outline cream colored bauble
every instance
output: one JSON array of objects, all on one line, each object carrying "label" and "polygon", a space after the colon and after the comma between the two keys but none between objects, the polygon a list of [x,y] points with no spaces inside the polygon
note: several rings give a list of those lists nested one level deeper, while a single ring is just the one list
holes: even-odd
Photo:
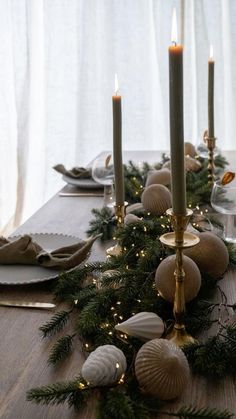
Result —
[{"label": "cream colored bauble", "polygon": [[131,213],[130,213],[126,215],[124,219],[124,223],[127,225],[140,222],[141,220],[140,218],[135,215]]},{"label": "cream colored bauble", "polygon": [[155,215],[161,215],[165,213],[167,209],[171,207],[171,194],[168,188],[163,185],[155,184],[147,187],[142,194],[141,199],[143,206],[146,211],[151,213]]},{"label": "cream colored bauble", "polygon": [[126,363],[126,359],[123,353],[120,349],[113,345],[104,345],[98,347],[95,351],[91,352],[87,359],[84,363],[82,367],[81,374],[84,379],[92,386],[104,386],[113,384],[118,382],[122,375],[125,373],[127,365]]},{"label": "cream colored bauble", "polygon": [[143,204],[141,203],[137,203],[127,206],[126,210],[126,214],[129,214],[135,211],[143,211],[144,207],[143,209]]},{"label": "cream colored bauble", "polygon": [[184,142],[184,153],[185,155],[189,155],[190,157],[194,158],[197,154],[196,150],[194,146],[191,142]]},{"label": "cream colored bauble", "polygon": [[181,349],[171,342],[165,339],[154,339],[144,344],[138,352],[135,362],[135,374],[141,388],[144,392],[162,400],[168,400],[173,399],[181,395],[189,381],[190,375],[190,371],[186,356]]},{"label": "cream colored bauble", "polygon": [[[200,170],[202,165],[201,165],[200,161],[191,157],[187,155],[186,157],[185,155],[185,170],[187,171],[196,172]],[[163,168],[166,168],[171,169],[171,162],[170,160],[163,164]]]},{"label": "cream colored bauble", "polygon": [[[174,275],[175,267],[175,255],[172,255],[165,258],[159,265],[156,271],[155,279],[156,285],[158,291],[164,299],[168,301],[173,303],[175,294],[176,282]],[[190,301],[196,297],[199,291],[201,284],[201,275],[197,265],[193,262],[194,261],[185,255],[183,258],[183,266],[185,274],[184,285],[185,302]]]},{"label": "cream colored bauble", "polygon": [[146,187],[151,185],[154,184],[161,184],[167,186],[171,184],[171,173],[169,169],[165,168],[162,168],[164,169],[150,171],[147,178],[146,183]]},{"label": "cream colored bauble", "polygon": [[184,250],[184,254],[190,257],[198,266],[201,272],[207,274],[213,278],[217,279],[221,277],[226,270],[229,263],[229,256],[227,248],[224,243],[219,237],[212,233],[208,232],[199,233],[200,242],[195,246],[189,249]]},{"label": "cream colored bauble", "polygon": [[164,330],[164,323],[162,319],[156,314],[152,312],[140,312],[133,316],[127,320],[115,326],[115,329],[134,337],[136,337],[142,340],[149,340],[163,336]]}]

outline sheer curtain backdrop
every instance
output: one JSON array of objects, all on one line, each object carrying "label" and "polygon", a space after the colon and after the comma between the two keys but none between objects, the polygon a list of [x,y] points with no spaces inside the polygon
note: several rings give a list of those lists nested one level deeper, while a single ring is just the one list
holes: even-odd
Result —
[{"label": "sheer curtain backdrop", "polygon": [[63,185],[60,176],[51,169],[54,164],[63,163],[67,166],[87,164],[99,151],[112,148],[112,121],[111,98],[114,91],[114,73],[118,74],[123,103],[123,147],[127,150],[158,149],[166,151],[169,147],[168,80],[168,48],[170,40],[172,8],[177,7],[179,33],[184,45],[185,130],[185,139],[197,143],[207,125],[207,65],[210,43],[214,46],[215,68],[215,129],[220,149],[235,149],[236,113],[236,56],[234,49],[236,42],[236,1],[232,0],[26,0],[0,0],[0,163],[1,167],[0,190],[0,230],[5,234],[29,216]]}]

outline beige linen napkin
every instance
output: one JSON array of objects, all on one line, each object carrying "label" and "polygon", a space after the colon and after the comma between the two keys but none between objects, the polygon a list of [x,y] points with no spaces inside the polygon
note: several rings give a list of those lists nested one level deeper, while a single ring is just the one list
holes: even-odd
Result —
[{"label": "beige linen napkin", "polygon": [[14,241],[10,241],[3,237],[0,237],[0,264],[22,264],[37,265],[50,268],[57,268],[62,270],[66,269],[70,269],[78,265],[83,261],[84,261],[90,250],[94,242],[100,235],[95,236],[83,241],[78,242],[77,244],[60,248],[51,252],[52,253],[46,252],[35,242],[32,239],[29,235],[25,235]]},{"label": "beige linen napkin", "polygon": [[53,167],[53,169],[62,174],[68,176],[72,178],[79,179],[87,179],[91,178],[91,171],[92,170],[81,167],[73,167],[71,170],[67,170],[63,164],[57,164],[57,165]]}]

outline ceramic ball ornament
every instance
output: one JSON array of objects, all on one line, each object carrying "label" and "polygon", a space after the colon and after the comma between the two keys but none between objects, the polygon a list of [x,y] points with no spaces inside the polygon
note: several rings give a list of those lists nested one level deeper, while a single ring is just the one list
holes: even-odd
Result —
[{"label": "ceramic ball ornament", "polygon": [[154,215],[161,215],[165,213],[167,209],[171,207],[171,194],[168,188],[163,185],[158,184],[154,184],[147,187],[142,194],[141,199],[145,211],[152,213]]},{"label": "ceramic ball ornament", "polygon": [[169,186],[171,183],[171,173],[169,169],[167,168],[162,168],[164,169],[157,170],[153,170],[149,172],[146,182],[146,187],[151,185],[154,184],[161,184],[167,186]]},{"label": "ceramic ball ornament", "polygon": [[181,349],[171,342],[165,339],[154,339],[144,344],[138,352],[135,362],[135,371],[136,377],[141,388],[144,392],[162,400],[171,400],[181,395],[189,380],[190,376],[190,371],[186,356]]},{"label": "ceramic ball ornament", "polygon": [[227,248],[224,243],[219,237],[212,233],[208,232],[204,232],[198,234],[200,241],[197,245],[191,248],[184,250],[184,254],[191,258],[198,266],[200,270],[204,273],[206,273],[213,278],[216,279],[220,278],[225,272],[229,263],[229,256]]},{"label": "ceramic ball ornament", "polygon": [[[174,274],[175,268],[175,255],[172,255],[165,258],[159,265],[156,271],[155,278],[156,287],[158,291],[164,299],[172,303],[174,302],[175,291],[176,287],[176,282]],[[183,256],[183,266],[185,274],[184,285],[185,303],[190,301],[197,296],[201,285],[201,275],[198,267],[194,261],[190,258],[186,256]]]},{"label": "ceramic ball ornament", "polygon": [[102,345],[92,352],[90,354],[84,363],[82,367],[81,374],[85,381],[89,383],[92,386],[104,386],[113,384],[118,382],[121,377],[125,372],[127,367],[125,355],[123,353],[120,349],[113,345]]},{"label": "ceramic ball ornament", "polygon": [[190,157],[194,158],[197,154],[196,150],[194,146],[191,142],[184,142],[184,153],[185,155],[189,155]]},{"label": "ceramic ball ornament", "polygon": [[142,220],[139,217],[134,214],[130,213],[126,215],[124,219],[124,223],[127,225],[140,222]]},{"label": "ceramic ball ornament", "polygon": [[131,336],[136,337],[142,340],[151,340],[162,336],[164,332],[164,323],[162,319],[156,314],[152,312],[140,312],[121,323],[115,326],[115,329],[124,333]]}]

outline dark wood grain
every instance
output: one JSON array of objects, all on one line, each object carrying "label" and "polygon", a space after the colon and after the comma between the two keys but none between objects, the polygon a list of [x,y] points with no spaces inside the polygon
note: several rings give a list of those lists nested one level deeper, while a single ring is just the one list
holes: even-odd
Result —
[{"label": "dark wood grain", "polygon": [[[51,345],[51,339],[43,340],[39,332],[39,327],[51,317],[52,311],[0,307],[0,330],[1,334],[0,345],[0,418],[9,419],[91,419],[95,418],[95,410],[96,400],[91,400],[87,408],[79,415],[65,405],[53,406],[38,406],[26,401],[26,391],[33,387],[64,380],[70,380],[77,376],[85,358],[78,339],[76,343],[76,349],[67,361],[58,368],[48,367],[47,361]],[[91,215],[91,208],[102,206],[102,198],[93,197],[87,198],[82,197],[62,198],[57,194],[16,231],[17,234],[41,232],[70,234],[85,238]],[[227,408],[236,414],[236,393],[235,380],[227,377],[218,384],[207,384],[205,380],[197,377],[193,377],[190,384],[180,399],[167,405],[168,409],[174,411],[176,407],[191,403],[200,406],[206,405],[221,408]],[[37,284],[29,286],[0,286],[1,297],[24,299],[31,301],[52,301],[52,295],[50,289],[50,282],[42,284]],[[236,301],[236,275],[234,270],[228,270],[221,285],[232,303]],[[126,160],[132,158],[137,161],[149,160],[153,162],[160,160],[160,153],[130,152],[126,156]],[[90,260],[98,260],[105,257],[105,246],[95,242]],[[232,161],[236,161],[236,152],[223,153]]]}]

